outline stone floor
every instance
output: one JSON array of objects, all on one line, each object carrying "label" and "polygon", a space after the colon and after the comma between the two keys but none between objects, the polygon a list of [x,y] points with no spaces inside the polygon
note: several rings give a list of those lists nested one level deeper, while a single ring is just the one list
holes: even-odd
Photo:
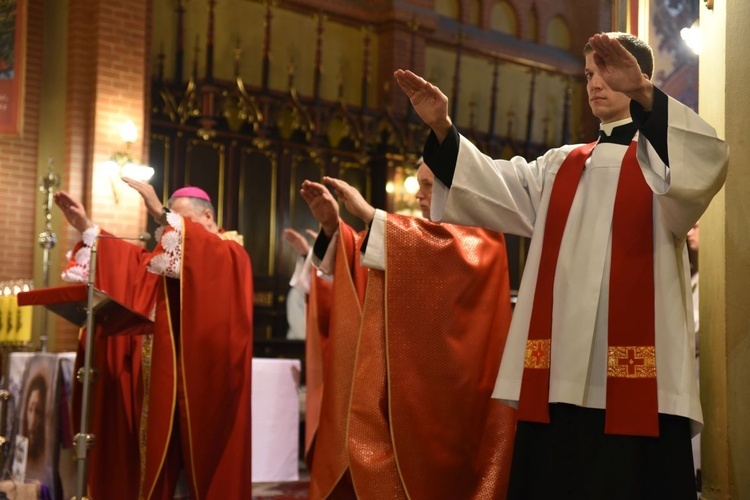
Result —
[{"label": "stone floor", "polygon": [[292,482],[273,482],[253,483],[252,494],[252,500],[291,500],[304,499],[308,498],[309,474],[303,463],[300,463],[299,480]]}]

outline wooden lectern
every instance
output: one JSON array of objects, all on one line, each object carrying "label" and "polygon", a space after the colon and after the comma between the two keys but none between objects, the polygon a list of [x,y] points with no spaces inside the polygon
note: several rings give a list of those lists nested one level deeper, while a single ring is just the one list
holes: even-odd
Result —
[{"label": "wooden lectern", "polygon": [[[33,305],[41,305],[79,327],[86,327],[87,315],[87,284],[77,284],[22,292],[18,294],[18,306]],[[96,325],[104,327],[107,332],[111,332],[117,335],[135,335],[152,333],[153,321],[139,313],[132,310],[109,296],[103,291],[93,288],[93,309]]]},{"label": "wooden lectern", "polygon": [[87,328],[84,361],[83,367],[79,369],[78,378],[83,384],[80,432],[74,437],[76,459],[78,463],[78,470],[76,486],[78,500],[85,499],[87,467],[87,450],[94,444],[95,436],[89,432],[90,392],[90,385],[93,381],[93,346],[95,326],[101,326],[107,333],[121,335],[153,334],[153,321],[110,297],[103,291],[96,289],[93,285],[93,276],[95,268],[95,251],[92,251],[92,265],[88,284],[73,285],[34,290],[18,294],[18,306],[41,305],[78,326]]}]

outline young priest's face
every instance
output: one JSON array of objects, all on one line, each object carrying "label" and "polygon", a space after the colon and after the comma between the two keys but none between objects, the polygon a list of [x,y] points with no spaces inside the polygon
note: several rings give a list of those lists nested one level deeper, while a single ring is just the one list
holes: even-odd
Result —
[{"label": "young priest's face", "polygon": [[628,118],[630,117],[630,98],[624,94],[610,89],[601,77],[598,68],[594,62],[594,52],[592,51],[587,53],[585,57],[586,63],[584,70],[587,82],[587,90],[589,102],[592,112],[603,123],[609,123]]}]

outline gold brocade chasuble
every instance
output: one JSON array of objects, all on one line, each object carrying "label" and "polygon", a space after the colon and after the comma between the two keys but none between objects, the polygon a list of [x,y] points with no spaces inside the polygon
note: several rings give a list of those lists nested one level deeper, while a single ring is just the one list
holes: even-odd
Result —
[{"label": "gold brocade chasuble", "polygon": [[479,229],[435,223],[409,217],[389,215],[386,232],[386,272],[366,270],[359,265],[359,235],[341,223],[334,281],[329,340],[329,362],[326,373],[321,414],[311,477],[310,498],[358,497],[363,498],[504,498],[508,482],[515,426],[515,411],[491,398],[511,315],[506,253],[502,235]]},{"label": "gold brocade chasuble", "polygon": [[332,284],[325,279],[318,277],[315,269],[311,267],[311,279],[306,312],[305,365],[305,384],[306,388],[305,409],[305,459],[309,470],[312,466],[312,459],[320,415],[324,383],[324,369],[328,355],[328,339],[331,292]]}]

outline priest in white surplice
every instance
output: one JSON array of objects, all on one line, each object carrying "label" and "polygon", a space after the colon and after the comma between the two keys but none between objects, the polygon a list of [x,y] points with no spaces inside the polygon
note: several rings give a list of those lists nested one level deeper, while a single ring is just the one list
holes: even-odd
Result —
[{"label": "priest in white surplice", "polygon": [[612,33],[592,36],[584,51],[588,98],[593,114],[602,121],[599,140],[590,144],[561,146],[528,163],[524,158],[493,160],[458,133],[447,114],[448,99],[439,89],[410,71],[396,70],[395,77],[419,115],[432,130],[424,153],[436,176],[431,212],[437,220],[479,226],[532,238],[520,292],[493,397],[519,405],[519,420],[508,498],[696,498],[690,439],[702,427],[702,416],[694,369],[694,326],[686,236],[724,182],[729,149],[712,127],[689,109],[652,85],[653,56],[647,44],[628,34]]}]

